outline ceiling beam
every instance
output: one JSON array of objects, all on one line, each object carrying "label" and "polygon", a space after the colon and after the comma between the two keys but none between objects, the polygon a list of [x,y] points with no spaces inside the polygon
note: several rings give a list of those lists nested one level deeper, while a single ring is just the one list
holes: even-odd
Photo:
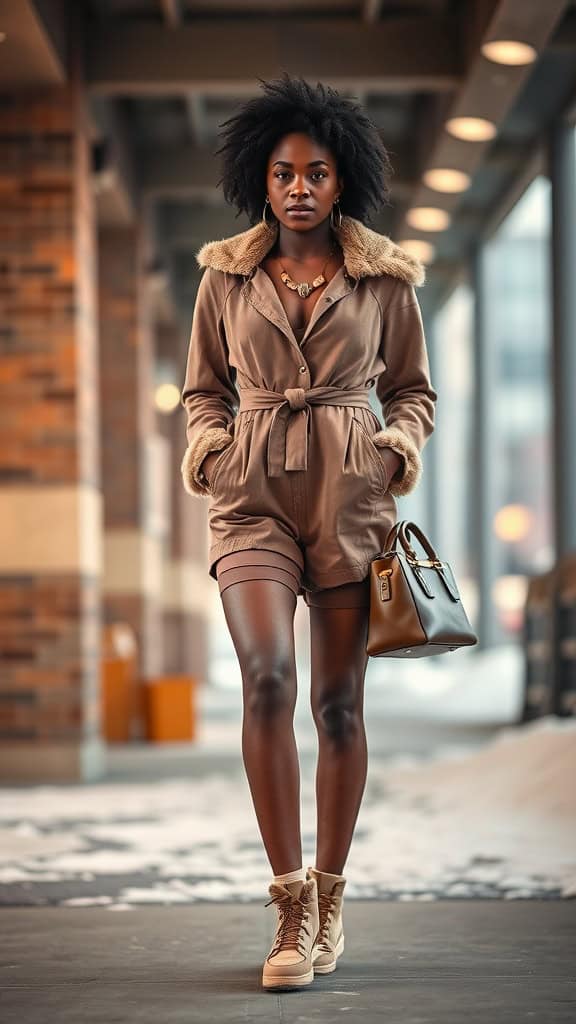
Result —
[{"label": "ceiling beam", "polygon": [[68,72],[67,57],[69,27],[66,16],[66,11],[62,3],[51,3],[46,0],[18,0],[0,0],[0,30],[7,36],[2,46],[0,66],[0,88],[7,90],[34,87],[62,85],[66,80]]},{"label": "ceiling beam", "polygon": [[335,87],[385,92],[440,91],[452,90],[460,84],[461,70],[454,20],[447,17],[401,17],[372,24],[353,23],[343,18],[307,20],[305,33],[297,19],[215,20],[201,19],[174,29],[148,24],[116,24],[112,33],[107,22],[95,24],[87,48],[87,83],[93,92],[126,96],[187,94],[194,92],[235,97],[259,93],[257,77],[272,78],[288,67],[291,73],[329,82]]},{"label": "ceiling beam", "polygon": [[566,14],[558,28],[547,44],[547,49],[551,52],[573,52],[576,47],[576,8],[571,8]]},{"label": "ceiling beam", "polygon": [[[545,49],[566,8],[566,0],[550,0],[545,5],[535,0],[498,0],[491,18],[485,22],[464,82],[453,98],[449,110],[444,110],[442,121],[438,126],[437,138],[421,168],[422,175],[427,167],[454,168],[464,171],[472,177],[483,163],[489,150],[494,144],[494,140],[471,143],[454,138],[444,127],[446,118],[465,115],[481,116],[490,120],[498,127],[511,109],[533,69],[533,65],[512,67],[497,65],[482,55],[480,47],[485,40],[520,37],[535,46],[539,52]],[[447,194],[432,190],[421,179],[412,196],[411,206],[436,206],[450,213],[457,210],[466,193]],[[420,231],[411,227],[403,216],[398,225],[399,238],[414,237],[434,241],[437,232]]]}]

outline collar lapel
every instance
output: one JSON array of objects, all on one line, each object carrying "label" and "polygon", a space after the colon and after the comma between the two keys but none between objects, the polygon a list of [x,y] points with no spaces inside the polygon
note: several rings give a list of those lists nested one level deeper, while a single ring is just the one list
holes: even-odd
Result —
[{"label": "collar lapel", "polygon": [[354,290],[357,286],[357,282],[353,282],[349,276],[348,277],[345,264],[343,268],[342,265],[325,287],[324,291],[320,295],[315,304],[309,321],[300,343],[300,348],[304,345],[317,322],[325,312],[332,308],[339,300]]},{"label": "collar lapel", "polygon": [[287,316],[273,283],[266,272],[260,266],[256,266],[249,276],[242,289],[243,295],[258,312],[277,327],[288,339],[291,343],[297,345],[297,341],[293,332]]},{"label": "collar lapel", "polygon": [[345,267],[340,267],[319,295],[314,306],[305,331],[299,343],[296,338],[282,302],[270,277],[261,267],[257,266],[242,289],[244,295],[254,308],[277,327],[300,352],[309,336],[312,329],[324,312],[333,307],[336,302],[354,289],[358,283],[353,283],[345,272]]}]

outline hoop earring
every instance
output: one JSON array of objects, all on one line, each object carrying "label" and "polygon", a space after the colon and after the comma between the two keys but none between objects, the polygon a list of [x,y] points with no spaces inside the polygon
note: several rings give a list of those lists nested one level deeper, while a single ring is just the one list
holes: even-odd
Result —
[{"label": "hoop earring", "polygon": [[[330,213],[330,224],[333,229],[339,229],[342,224],[342,213],[339,204],[339,200],[336,200],[334,203]],[[334,210],[337,206],[338,221],[335,223],[334,214]]]},{"label": "hoop earring", "polygon": [[277,219],[274,217],[273,221],[271,222],[267,219],[266,214],[267,206],[271,204],[268,197],[266,197],[262,215],[262,219],[263,223],[269,227],[273,226],[277,223]]}]

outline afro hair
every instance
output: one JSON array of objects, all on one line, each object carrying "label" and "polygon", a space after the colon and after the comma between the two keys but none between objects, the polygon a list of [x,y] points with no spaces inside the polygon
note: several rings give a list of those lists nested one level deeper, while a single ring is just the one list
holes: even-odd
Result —
[{"label": "afro hair", "polygon": [[278,141],[290,132],[304,132],[331,152],[344,185],[340,205],[341,212],[368,224],[371,216],[389,203],[388,177],[393,173],[388,154],[376,126],[357,103],[320,82],[314,87],[308,82],[284,72],[278,80],[268,81],[259,78],[264,94],[245,102],[237,113],[221,123],[223,143],[214,155],[222,155],[223,174],[220,180],[225,200],[238,210],[237,216],[245,211],[252,225],[261,219],[266,195],[266,176],[269,156]]}]

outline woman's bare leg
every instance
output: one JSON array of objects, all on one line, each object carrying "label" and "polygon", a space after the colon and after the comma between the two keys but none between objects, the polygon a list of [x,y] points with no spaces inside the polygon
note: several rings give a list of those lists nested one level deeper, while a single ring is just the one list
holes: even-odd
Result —
[{"label": "woman's bare leg", "polygon": [[365,786],[367,771],[367,746],[363,715],[364,680],[368,660],[366,645],[369,609],[365,607],[349,608],[314,607],[310,608],[311,648],[311,704],[319,741],[319,752],[316,777],[317,825],[316,869],[342,875],[349,850]]},{"label": "woman's bare leg", "polygon": [[241,668],[243,689],[242,755],[258,823],[273,873],[278,876],[302,867],[300,816],[300,773],[293,723],[297,691],[297,682],[293,623],[297,597],[288,587],[279,581],[259,579],[234,583],[226,588],[221,595],[225,617]]}]

